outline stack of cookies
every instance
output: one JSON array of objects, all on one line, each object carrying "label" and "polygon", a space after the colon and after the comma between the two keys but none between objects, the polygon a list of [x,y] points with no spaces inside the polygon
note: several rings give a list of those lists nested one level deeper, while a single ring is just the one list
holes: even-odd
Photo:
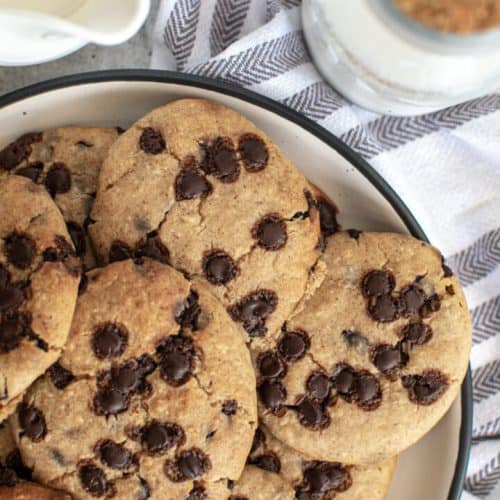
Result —
[{"label": "stack of cookies", "polygon": [[0,498],[167,500],[384,499],[389,487],[398,454],[422,437],[443,416],[455,398],[465,374],[471,341],[471,325],[462,289],[436,249],[407,235],[339,230],[334,204],[306,179],[266,135],[238,113],[213,102],[183,98],[153,111],[125,130],[70,127],[24,135],[0,151],[0,421]]}]

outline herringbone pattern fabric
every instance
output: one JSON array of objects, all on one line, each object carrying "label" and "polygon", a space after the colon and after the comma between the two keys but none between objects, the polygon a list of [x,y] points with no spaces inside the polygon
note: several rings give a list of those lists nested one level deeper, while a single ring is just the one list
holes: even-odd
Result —
[{"label": "herringbone pattern fabric", "polygon": [[474,401],[474,437],[471,462],[465,490],[477,498],[500,499],[500,299],[500,94],[487,95],[453,107],[417,117],[396,117],[377,115],[354,106],[329,86],[314,68],[303,39],[300,22],[300,0],[163,0],[156,27],[156,45],[153,52],[152,67],[165,67],[165,61],[173,61],[166,69],[178,69],[246,87],[280,101],[321,124],[339,137],[373,165],[398,192],[422,225],[428,236],[445,253],[448,262],[464,285],[473,320],[474,340],[471,362],[473,373]]}]

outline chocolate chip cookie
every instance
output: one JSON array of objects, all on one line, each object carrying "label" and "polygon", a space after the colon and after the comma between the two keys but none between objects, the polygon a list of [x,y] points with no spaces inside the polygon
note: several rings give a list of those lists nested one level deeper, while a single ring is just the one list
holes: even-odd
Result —
[{"label": "chocolate chip cookie", "polygon": [[0,175],[8,173],[26,177],[39,184],[44,185],[55,201],[62,213],[78,255],[87,270],[96,266],[91,243],[87,235],[87,227],[90,221],[89,216],[97,188],[97,182],[102,162],[110,147],[120,133],[114,128],[64,127],[43,132],[25,134],[0,151]]},{"label": "chocolate chip cookie", "polygon": [[204,281],[189,281],[171,267],[145,257],[113,263],[104,268],[89,272],[87,284],[79,296],[70,334],[63,355],[29,390],[10,421],[25,463],[32,468],[34,478],[47,485],[68,491],[78,498],[105,498],[113,495],[121,499],[160,498],[164,499],[201,498],[204,491],[211,498],[222,498],[214,492],[226,489],[226,482],[239,478],[251,445],[256,423],[255,377],[248,350],[240,333]]},{"label": "chocolate chip cookie", "polygon": [[261,419],[280,440],[309,455],[322,460],[337,460],[347,463],[366,463],[378,461],[401,452],[429,431],[444,414],[455,399],[466,371],[471,344],[471,322],[462,289],[436,249],[409,236],[385,233],[351,232],[333,234],[318,266],[326,270],[326,276],[316,291],[299,304],[294,314],[283,326],[281,334],[272,348],[253,354],[257,372]]},{"label": "chocolate chip cookie", "polygon": [[283,500],[287,499],[310,500],[329,500],[336,498],[347,500],[383,500],[386,496],[396,463],[396,458],[391,458],[379,463],[363,466],[346,465],[341,463],[316,460],[303,455],[276,439],[264,426],[257,428],[247,466],[239,481],[235,483],[232,493],[236,498],[258,500]]},{"label": "chocolate chip cookie", "polygon": [[2,202],[2,213],[0,219],[0,421],[13,411],[24,390],[59,357],[68,334],[75,304],[80,276],[80,264],[60,212],[43,187],[33,184],[30,180],[17,176],[0,177],[0,198]]},{"label": "chocolate chip cookie", "polygon": [[319,257],[320,224],[318,210],[307,181],[269,138],[241,115],[217,103],[193,99],[183,99],[154,110],[129,128],[112,146],[102,169],[97,196],[92,212],[93,223],[88,228],[100,258],[105,261],[145,255],[169,263],[192,276],[205,277],[247,339],[261,338],[279,329],[303,295],[309,271]]}]

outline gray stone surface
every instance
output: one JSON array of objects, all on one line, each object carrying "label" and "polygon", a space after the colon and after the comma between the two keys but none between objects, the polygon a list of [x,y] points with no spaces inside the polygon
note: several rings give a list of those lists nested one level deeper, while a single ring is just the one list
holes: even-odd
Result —
[{"label": "gray stone surface", "polygon": [[10,67],[0,66],[0,95],[30,84],[54,78],[65,75],[89,71],[108,69],[127,68],[149,68],[152,44],[153,28],[160,0],[152,0],[150,12],[146,22],[138,33],[128,41],[120,45],[109,47],[101,47],[91,43],[74,53],[55,61],[37,65],[18,67]]}]

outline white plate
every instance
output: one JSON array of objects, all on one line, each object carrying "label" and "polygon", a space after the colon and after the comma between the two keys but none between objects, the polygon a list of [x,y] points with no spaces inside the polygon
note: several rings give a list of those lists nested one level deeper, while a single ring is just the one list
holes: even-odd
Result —
[{"label": "white plate", "polygon": [[[406,207],[385,182],[359,157],[327,132],[300,115],[255,94],[196,77],[163,72],[145,71],[118,71],[72,76],[34,86],[0,98],[0,147],[26,132],[73,124],[90,125],[127,126],[152,109],[171,100],[182,97],[201,97],[214,100],[231,107],[245,115],[268,134],[286,153],[306,176],[332,198],[340,209],[339,222],[346,228],[411,233],[419,237],[425,237]],[[471,424],[471,402],[470,379],[467,379],[459,396],[450,410],[431,432],[400,456],[388,500],[442,500],[448,498],[459,499],[469,451]]]}]

